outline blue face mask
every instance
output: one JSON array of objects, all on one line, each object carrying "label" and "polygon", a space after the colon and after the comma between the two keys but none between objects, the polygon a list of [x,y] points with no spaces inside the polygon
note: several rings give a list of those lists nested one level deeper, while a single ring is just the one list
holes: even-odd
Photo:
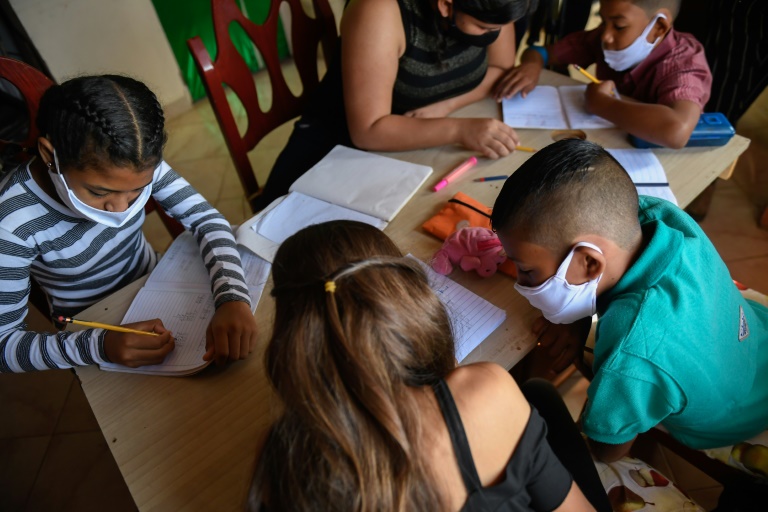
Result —
[{"label": "blue face mask", "polygon": [[[122,227],[129,220],[141,212],[149,199],[151,195],[152,186],[149,185],[144,188],[134,202],[123,212],[111,212],[91,207],[80,200],[68,186],[63,174],[61,173],[60,168],[55,149],[53,153],[56,170],[56,173],[52,171],[49,163],[48,172],[59,197],[65,205],[80,216],[86,219],[109,227],[116,228]],[[155,172],[159,171],[159,165]]]}]

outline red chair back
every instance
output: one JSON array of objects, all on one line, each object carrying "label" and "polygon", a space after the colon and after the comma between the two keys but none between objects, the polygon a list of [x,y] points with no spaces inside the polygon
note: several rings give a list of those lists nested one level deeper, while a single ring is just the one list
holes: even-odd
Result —
[{"label": "red chair back", "polygon": [[27,134],[22,140],[10,141],[0,139],[0,148],[9,145],[19,145],[29,156],[29,151],[35,148],[37,143],[38,133],[36,121],[39,103],[43,93],[55,83],[39,70],[23,62],[5,57],[0,57],[0,77],[6,80],[16,87],[21,94],[26,106],[29,120]]},{"label": "red chair back", "polygon": [[[266,135],[280,125],[301,114],[312,90],[319,84],[318,64],[318,49],[321,45],[327,63],[334,55],[338,39],[334,16],[327,0],[312,0],[314,18],[307,15],[300,0],[270,0],[269,12],[263,24],[259,25],[246,18],[234,0],[212,0],[213,21],[218,55],[213,61],[199,36],[189,39],[187,43],[200,74],[209,99],[224,136],[247,198],[253,210],[255,199],[261,191],[247,154]],[[234,22],[238,23],[253,42],[263,59],[270,80],[272,101],[271,108],[265,112],[260,109],[254,78],[246,63],[234,45],[229,34],[229,27]],[[289,88],[282,73],[278,51],[279,5],[287,2],[291,11],[291,37],[293,57],[302,83],[301,95],[295,96]],[[241,135],[227,97],[226,85],[234,92],[242,103],[248,118],[247,130]]]}]

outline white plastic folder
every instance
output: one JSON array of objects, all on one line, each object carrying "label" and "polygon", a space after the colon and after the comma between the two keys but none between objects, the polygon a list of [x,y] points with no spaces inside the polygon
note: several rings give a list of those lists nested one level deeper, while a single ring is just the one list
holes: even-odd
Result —
[{"label": "white plastic folder", "polygon": [[[107,362],[99,366],[103,370],[154,375],[184,376],[197,373],[210,363],[202,360],[206,350],[206,329],[215,312],[215,307],[210,288],[210,280],[196,241],[191,233],[185,232],[175,239],[133,301],[123,320],[123,324],[155,318],[160,318],[166,328],[172,331],[175,339],[175,348],[161,364],[132,368]],[[251,310],[254,312],[265,287],[271,267],[269,263],[243,248],[238,247],[251,301]]]},{"label": "white plastic folder", "polygon": [[359,220],[383,230],[423,184],[432,172],[432,168],[338,145],[291,186],[289,194],[277,199],[264,210],[242,224],[236,235],[237,241],[268,261],[272,261],[279,246],[285,239],[307,226],[333,220]]}]

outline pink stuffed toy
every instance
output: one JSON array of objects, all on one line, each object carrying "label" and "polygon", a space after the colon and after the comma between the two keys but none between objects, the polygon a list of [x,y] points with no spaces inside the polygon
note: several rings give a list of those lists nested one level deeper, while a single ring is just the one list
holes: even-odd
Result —
[{"label": "pink stuffed toy", "polygon": [[490,229],[479,227],[466,227],[455,232],[446,239],[441,249],[435,253],[432,262],[432,268],[437,272],[443,275],[448,275],[453,270],[453,266],[458,264],[464,271],[475,270],[481,277],[489,277],[495,273],[498,266],[507,259],[498,236]]}]

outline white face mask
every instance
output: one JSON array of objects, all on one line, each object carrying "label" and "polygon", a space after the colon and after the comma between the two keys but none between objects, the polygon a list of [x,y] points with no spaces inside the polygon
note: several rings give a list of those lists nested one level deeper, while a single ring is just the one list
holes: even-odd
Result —
[{"label": "white face mask", "polygon": [[645,59],[651,52],[660,38],[658,38],[652,43],[647,42],[647,36],[655,25],[658,18],[667,18],[663,13],[657,13],[640,36],[636,39],[626,48],[622,50],[608,50],[603,47],[604,57],[607,65],[616,71],[624,71],[637,65]]},{"label": "white face mask", "polygon": [[569,324],[586,317],[592,316],[596,311],[597,286],[601,278],[602,274],[595,279],[579,285],[574,285],[567,282],[566,275],[576,248],[583,246],[591,248],[603,254],[599,247],[586,242],[579,242],[573,248],[558,268],[557,273],[537,287],[526,287],[515,283],[515,289],[527,299],[532,306],[542,311],[544,317],[552,323],[561,324]]},{"label": "white face mask", "polygon": [[111,212],[91,207],[80,200],[68,186],[64,177],[60,172],[60,168],[55,150],[53,153],[56,170],[55,174],[51,169],[49,164],[48,169],[48,173],[60,198],[65,205],[85,219],[114,228],[122,227],[125,223],[139,213],[144,207],[151,195],[152,184],[145,187],[133,203],[124,212]]}]

